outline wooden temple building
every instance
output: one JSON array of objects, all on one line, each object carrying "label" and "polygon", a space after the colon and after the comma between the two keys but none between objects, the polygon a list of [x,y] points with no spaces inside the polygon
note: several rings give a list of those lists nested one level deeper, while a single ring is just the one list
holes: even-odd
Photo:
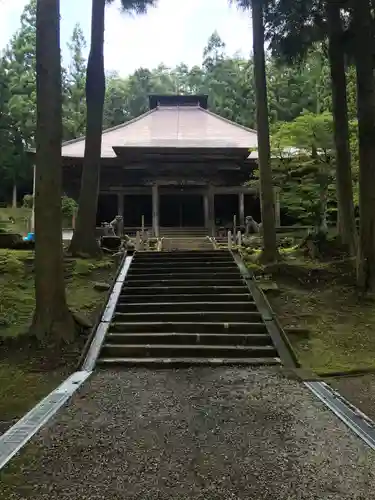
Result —
[{"label": "wooden temple building", "polygon": [[[104,131],[102,137],[100,191],[98,203],[97,224],[111,220],[117,215],[123,216],[125,230],[139,228],[143,219],[146,228],[150,228],[155,236],[159,236],[169,229],[197,228],[213,236],[219,227],[226,227],[231,224],[235,214],[238,224],[243,225],[247,215],[252,215],[259,223],[260,219],[259,200],[256,193],[245,185],[256,165],[256,159],[252,158],[249,149],[257,147],[257,135],[255,131],[229,121],[207,110],[207,95],[151,95],[149,99],[149,111],[130,121]],[[65,142],[62,147],[64,192],[69,196],[78,199],[85,142],[85,137]],[[280,216],[276,207],[276,219]]]}]

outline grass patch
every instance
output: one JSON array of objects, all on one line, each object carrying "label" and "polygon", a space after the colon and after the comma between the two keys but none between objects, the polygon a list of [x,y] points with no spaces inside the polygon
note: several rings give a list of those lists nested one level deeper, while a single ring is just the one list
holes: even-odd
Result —
[{"label": "grass patch", "polygon": [[[27,333],[35,306],[34,283],[34,269],[33,252],[29,251],[0,250],[0,381],[0,434],[9,424],[20,417],[44,396],[59,384],[74,368],[86,338],[85,335],[79,335],[75,344],[67,347],[56,355],[62,358],[58,367],[50,368],[39,362],[48,360],[52,353],[37,347],[31,343]],[[65,272],[67,299],[71,309],[83,314],[94,321],[108,293],[94,289],[94,282],[109,282],[115,272],[113,261],[109,259],[94,261],[78,259],[66,259],[65,264]]]},{"label": "grass patch", "polygon": [[[32,213],[31,209],[25,208],[9,208],[0,208],[0,228],[8,232],[17,233],[23,235],[28,232],[28,222],[30,219]],[[10,216],[14,219],[14,224],[9,221]]]},{"label": "grass patch", "polygon": [[291,253],[293,259],[288,259],[277,265],[266,268],[263,272],[269,272],[279,288],[279,295],[270,294],[269,300],[281,323],[284,328],[295,327],[310,330],[309,338],[301,338],[297,335],[290,335],[290,340],[302,366],[317,372],[331,372],[375,368],[375,305],[373,301],[361,299],[356,292],[354,285],[353,267],[351,262],[343,260],[330,262],[321,262],[304,259],[298,254]]}]

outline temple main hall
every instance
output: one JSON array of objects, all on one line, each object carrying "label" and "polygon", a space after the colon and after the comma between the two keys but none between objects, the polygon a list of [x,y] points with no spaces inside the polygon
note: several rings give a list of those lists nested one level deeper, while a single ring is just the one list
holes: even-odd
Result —
[{"label": "temple main hall", "polygon": [[[259,222],[261,217],[257,192],[246,185],[257,163],[256,155],[257,135],[255,131],[218,116],[207,109],[208,95],[150,95],[149,100],[149,111],[131,121],[103,131],[101,153],[101,170],[97,217],[97,224],[110,221],[117,215],[123,215],[124,231],[135,231],[143,225],[157,237],[172,228],[183,230],[195,228],[214,236],[219,228],[231,227],[235,215],[237,224],[244,225],[246,215],[251,215]],[[78,200],[85,142],[84,137],[65,142],[62,146],[64,193]],[[279,211],[276,203],[276,224],[279,216]]]}]

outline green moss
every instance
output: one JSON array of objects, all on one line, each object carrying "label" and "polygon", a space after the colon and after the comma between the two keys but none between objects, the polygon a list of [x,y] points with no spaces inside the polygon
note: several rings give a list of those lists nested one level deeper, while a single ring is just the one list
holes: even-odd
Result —
[{"label": "green moss", "polygon": [[2,382],[0,385],[0,413],[2,422],[7,422],[22,417],[34,404],[57,386],[61,379],[61,373],[49,373],[47,377],[45,373],[40,373],[28,371],[26,366],[12,364],[3,360],[0,364],[0,379]]},{"label": "green moss", "polygon": [[[15,337],[27,331],[31,320],[35,304],[33,264],[33,252],[4,250],[0,250],[0,336],[10,336]],[[79,259],[67,264],[67,267],[71,267],[72,271],[67,273],[67,298],[69,306],[75,311],[80,311],[89,315],[93,313],[102,302],[106,293],[94,289],[92,284],[96,281],[109,280],[113,267],[113,262],[109,259],[103,259],[99,261]]]},{"label": "green moss", "polygon": [[[0,208],[0,222],[2,222],[1,227],[7,231],[16,233],[25,234],[28,232],[28,221],[30,220],[32,211],[28,208]],[[9,218],[10,216],[15,220],[14,224],[10,223]]]},{"label": "green moss", "polygon": [[[62,366],[53,370],[47,368],[41,373],[30,358],[34,352],[34,347],[27,344],[31,341],[27,335],[22,339],[21,335],[27,333],[35,306],[34,279],[33,252],[0,250],[0,341],[8,339],[1,348],[0,369],[0,426],[21,416],[60,383],[75,366],[82,343],[82,338],[77,340],[77,344],[62,353],[63,359]],[[95,290],[93,284],[97,281],[105,281],[109,282],[115,271],[112,260],[108,259],[97,261],[84,260],[66,261],[66,287],[68,303],[71,309],[93,318],[101,307],[106,296],[106,292]],[[51,353],[41,350],[35,353],[38,359],[49,360]],[[9,342],[9,337],[18,339],[17,343]]]},{"label": "green moss", "polygon": [[[285,281],[282,277],[274,276],[281,293],[277,296],[270,296],[269,300],[284,327],[299,327],[308,329],[310,334],[308,339],[300,339],[295,335],[291,336],[290,340],[303,367],[319,372],[332,372],[375,367],[375,306],[372,302],[360,300],[351,286],[339,283],[339,269],[337,275],[337,282],[333,277],[332,281],[310,284],[291,280]],[[312,266],[311,262],[306,262],[308,268]],[[321,271],[326,272],[326,265]]]}]

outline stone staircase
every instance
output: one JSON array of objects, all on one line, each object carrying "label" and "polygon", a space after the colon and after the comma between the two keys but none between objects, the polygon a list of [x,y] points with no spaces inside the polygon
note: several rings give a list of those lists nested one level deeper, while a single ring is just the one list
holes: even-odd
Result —
[{"label": "stone staircase", "polygon": [[166,251],[187,250],[213,250],[213,245],[209,238],[207,229],[201,227],[195,228],[190,228],[186,227],[176,228],[160,228],[160,234],[162,238],[162,250]]},{"label": "stone staircase", "polygon": [[256,365],[281,363],[261,315],[230,252],[226,251],[181,251],[176,252],[140,252],[135,254],[119,298],[112,321],[105,338],[98,360],[98,365],[161,365],[232,364]]},{"label": "stone staircase", "polygon": [[201,227],[160,227],[159,233],[161,237],[170,238],[202,238],[208,236],[208,229]]},{"label": "stone staircase", "polygon": [[162,250],[166,251],[189,250],[213,250],[214,246],[211,240],[207,237],[171,237],[167,238],[163,238],[162,243]]}]

